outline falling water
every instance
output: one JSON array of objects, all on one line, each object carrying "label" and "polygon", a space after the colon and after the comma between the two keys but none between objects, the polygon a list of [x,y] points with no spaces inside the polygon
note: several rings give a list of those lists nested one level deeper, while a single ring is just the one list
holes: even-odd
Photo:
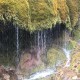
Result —
[{"label": "falling water", "polygon": [[67,60],[65,66],[65,67],[69,67],[70,65],[71,55],[70,57],[71,52],[72,51],[67,49],[67,48],[69,40],[68,41],[69,37],[69,33],[65,30],[65,35],[64,33],[65,38],[64,42],[64,46],[63,50],[66,56]]},{"label": "falling water", "polygon": [[40,48],[40,32],[38,30],[37,37],[37,44],[38,50],[37,57],[39,60],[40,56],[40,51],[41,53]]},{"label": "falling water", "polygon": [[20,28],[16,27],[16,51],[17,55],[16,56],[16,61],[18,65],[19,59],[19,29]]},{"label": "falling water", "polygon": [[47,45],[46,38],[46,31],[44,31],[43,38],[44,39],[43,42],[43,48],[44,60],[45,66],[47,66],[47,48],[46,43]]},{"label": "falling water", "polygon": [[[40,55],[41,49],[43,54],[44,54],[45,58],[45,61],[47,56],[46,49],[47,49],[46,42],[46,32],[44,31],[38,31],[37,34],[37,41],[38,53],[36,54]],[[22,80],[36,80],[42,78],[44,78],[54,73],[54,71],[55,73],[54,68],[47,68],[47,69],[37,72],[33,74],[27,79],[26,78]],[[36,41],[36,36],[35,39]],[[36,42],[35,41],[35,43],[36,43]]]},{"label": "falling water", "polygon": [[47,77],[48,76],[52,74],[56,73],[55,70],[50,68],[51,69],[47,68],[49,69],[46,69],[42,71],[36,73],[32,75],[27,79],[23,79],[26,80],[36,80]]},{"label": "falling water", "polygon": [[63,48],[63,50],[65,54],[67,59],[65,67],[69,67],[70,66],[70,62],[71,58],[70,56],[71,50],[67,50],[66,48]]},{"label": "falling water", "polygon": [[41,48],[43,53],[44,51],[44,45],[43,42],[44,44],[43,35],[43,31],[41,31]]},{"label": "falling water", "polygon": [[[37,36],[35,36],[35,45],[36,45],[38,49],[38,53],[37,53],[39,57],[40,52],[41,53],[44,54],[46,57],[46,33],[43,29],[42,31],[37,31],[37,35],[36,33]],[[37,46],[36,44],[37,41]],[[37,39],[37,40],[36,41],[36,39]]]}]

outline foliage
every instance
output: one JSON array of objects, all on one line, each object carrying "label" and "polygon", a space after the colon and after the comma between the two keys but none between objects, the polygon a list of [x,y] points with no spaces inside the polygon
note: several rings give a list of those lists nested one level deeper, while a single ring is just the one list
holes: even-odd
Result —
[{"label": "foliage", "polygon": [[60,65],[62,62],[63,64],[66,59],[66,56],[65,55],[61,50],[52,48],[47,52],[47,57],[49,68],[51,66],[52,67]]},{"label": "foliage", "polygon": [[67,2],[67,3],[69,10],[69,14],[72,26],[73,28],[78,20],[78,7],[79,9],[78,4],[78,0],[66,0]]},{"label": "foliage", "polygon": [[67,49],[70,50],[74,49],[75,48],[77,43],[75,42],[77,41],[72,40],[71,39],[67,45]]},{"label": "foliage", "polygon": [[73,38],[75,41],[79,41],[80,39],[80,26],[78,21],[77,25],[78,24],[77,26],[73,28],[72,33]]},{"label": "foliage", "polygon": [[12,21],[11,20],[13,17],[13,22],[15,26],[16,24],[21,28],[27,29],[31,31],[33,31],[37,29],[47,28],[51,28],[52,24],[54,24],[55,26],[56,22],[61,22],[59,23],[63,22],[67,24],[69,24],[68,27],[70,27],[70,22],[73,25],[71,26],[75,26],[76,23],[78,18],[78,0],[41,0],[35,1],[37,0],[33,1],[35,0],[0,0],[0,20],[3,20],[5,24],[6,20],[8,21]]}]

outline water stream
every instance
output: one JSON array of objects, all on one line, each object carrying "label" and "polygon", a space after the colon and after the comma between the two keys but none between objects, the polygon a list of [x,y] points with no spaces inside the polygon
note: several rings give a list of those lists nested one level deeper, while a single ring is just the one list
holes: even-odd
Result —
[{"label": "water stream", "polygon": [[38,40],[37,41],[38,51],[40,51],[40,32],[38,30],[37,37]]},{"label": "water stream", "polygon": [[20,28],[16,27],[16,52],[17,56],[16,54],[16,61],[18,65],[19,59],[19,29]]},{"label": "water stream", "polygon": [[42,53],[44,53],[45,55],[46,51],[46,32],[42,30],[43,31],[38,31],[37,34],[37,43],[38,51],[40,51],[41,49]]},{"label": "water stream", "polygon": [[71,55],[71,50],[67,50],[66,48],[63,48],[63,50],[66,56],[67,60],[65,66],[65,67],[69,67],[70,65],[71,58],[70,53]]},{"label": "water stream", "polygon": [[27,79],[24,78],[23,80],[36,80],[47,77],[47,76],[51,76],[50,75],[55,73],[55,70],[51,68],[47,68],[49,69],[46,69],[40,72],[36,72],[36,73],[32,75]]},{"label": "water stream", "polygon": [[66,31],[68,30],[65,30],[64,37],[64,45],[62,49],[63,50],[65,55],[66,55],[67,61],[66,59],[66,63],[64,67],[69,67],[70,66],[71,56],[71,49],[70,51],[67,47],[69,44],[70,37],[70,33],[68,32]]}]

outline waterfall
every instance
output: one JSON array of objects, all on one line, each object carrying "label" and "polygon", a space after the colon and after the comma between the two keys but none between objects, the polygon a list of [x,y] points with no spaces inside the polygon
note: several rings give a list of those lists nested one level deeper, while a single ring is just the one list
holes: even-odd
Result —
[{"label": "waterfall", "polygon": [[38,31],[34,34],[36,34],[35,37],[35,45],[37,48],[37,58],[40,59],[40,55],[43,55],[44,58],[43,61],[45,64],[46,66],[47,62],[47,48],[46,43],[47,45],[46,38],[46,31],[44,30],[40,31]]},{"label": "waterfall", "polygon": [[41,48],[43,53],[44,51],[44,45],[43,42],[44,44],[43,35],[43,31],[41,31]]},{"label": "waterfall", "polygon": [[43,55],[44,54],[46,54],[46,46],[47,48],[46,43],[46,32],[45,31],[41,31],[40,40],[41,47]]},{"label": "waterfall", "polygon": [[37,72],[36,73],[31,75],[28,79],[24,78],[23,80],[37,80],[43,78],[44,78],[51,75],[52,74],[56,73],[54,69],[50,68],[44,70],[43,71]]},{"label": "waterfall", "polygon": [[17,26],[16,31],[16,32],[17,44],[16,43],[17,50],[17,55],[19,55],[19,30]]},{"label": "waterfall", "polygon": [[44,31],[43,38],[43,49],[44,59],[45,67],[47,64],[47,48],[46,43],[47,45],[46,38],[46,31]]},{"label": "waterfall", "polygon": [[[40,60],[44,60],[42,61],[46,67],[47,63],[46,65],[47,61],[47,54],[48,46],[51,47],[53,46],[53,43],[54,41],[53,41],[55,37],[55,41],[56,45],[58,46],[56,46],[58,49],[59,45],[61,50],[62,49],[63,50],[65,55],[66,55],[67,60],[65,66],[65,67],[69,67],[70,66],[70,62],[71,58],[70,56],[71,50],[69,50],[67,49],[67,45],[69,41],[67,41],[69,36],[69,34],[66,29],[65,31],[63,28],[62,32],[63,31],[61,34],[61,28],[58,24],[57,27],[58,28],[54,28],[54,32],[53,33],[51,29],[45,30],[40,30],[42,31],[39,30],[35,32],[34,33],[33,38],[32,36],[32,32],[31,35],[33,41],[30,41],[34,43],[30,45],[32,46],[36,46],[34,47],[38,49],[35,49],[38,51],[36,52],[38,60],[36,61]],[[23,80],[37,80],[43,78],[44,78],[53,74],[58,73],[53,69],[57,69],[56,68],[55,66],[57,66],[57,63],[56,62],[60,62],[56,59],[55,65],[54,64],[53,67],[48,66],[50,67],[47,66],[46,69],[37,71],[36,73],[30,74],[28,78],[26,77],[25,76]],[[19,35],[19,31],[17,31],[18,33],[17,34],[18,37],[17,37],[18,44],[17,42],[18,46],[17,50],[18,48],[19,50],[19,42],[18,38],[19,36],[18,35]],[[66,39],[64,40],[62,45],[64,45],[62,46],[64,47],[60,46],[61,45],[62,41],[61,43],[62,39],[59,39],[62,37]],[[56,57],[57,59],[59,55],[57,54],[56,53],[57,57]]]},{"label": "waterfall", "polygon": [[18,65],[19,59],[19,29],[20,28],[16,27],[16,55],[17,53],[16,58],[16,62]]},{"label": "waterfall", "polygon": [[66,49],[67,48],[63,48],[63,50],[65,54],[67,59],[65,67],[69,67],[70,66],[70,62],[71,58],[70,55],[71,51]]},{"label": "waterfall", "polygon": [[38,30],[37,35],[37,48],[38,46],[37,58],[40,59],[40,52],[41,54],[40,47],[40,32]]},{"label": "waterfall", "polygon": [[43,45],[44,47],[44,52],[46,55],[46,32],[44,31],[43,39],[44,39]]},{"label": "waterfall", "polygon": [[[40,53],[44,55],[45,57],[46,55],[46,46],[47,48],[46,43],[46,33],[43,29],[42,31],[37,31],[37,35],[36,33],[37,37],[35,37],[35,45],[36,45],[38,49],[38,53],[37,53],[39,57]],[[37,46],[36,44],[37,41]],[[36,39],[37,39],[37,40],[36,41]]]},{"label": "waterfall", "polygon": [[40,50],[40,33],[39,30],[37,35],[38,35],[37,39],[38,37],[37,44],[39,52]]},{"label": "waterfall", "polygon": [[64,46],[63,47],[65,48],[62,48],[64,52],[64,53],[66,56],[67,60],[65,66],[65,67],[69,67],[70,65],[71,55],[70,57],[71,52],[72,51],[67,49],[67,48],[69,41],[70,37],[68,36],[70,35],[65,29],[64,35],[65,39],[64,42]]}]

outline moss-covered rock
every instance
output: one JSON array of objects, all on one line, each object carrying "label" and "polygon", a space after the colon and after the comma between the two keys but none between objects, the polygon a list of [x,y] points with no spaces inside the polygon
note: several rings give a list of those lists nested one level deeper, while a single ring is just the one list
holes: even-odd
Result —
[{"label": "moss-covered rock", "polygon": [[71,39],[67,45],[67,49],[70,50],[74,49],[76,47],[77,43],[76,41],[72,40]]},{"label": "moss-covered rock", "polygon": [[54,24],[55,26],[56,22],[62,23],[60,22],[62,22],[66,23],[67,27],[69,27],[70,28],[72,24],[72,27],[75,26],[76,23],[78,19],[78,0],[72,0],[74,1],[66,0],[41,0],[36,1],[30,0],[14,0],[16,1],[12,0],[0,0],[0,21],[1,19],[4,23],[5,25],[6,21],[11,21],[13,18],[13,24],[16,25],[16,24],[21,28],[27,29],[31,31],[33,31],[37,29],[48,28],[52,27],[52,24]]},{"label": "moss-covered rock", "polygon": [[72,30],[73,38],[75,41],[76,41],[80,40],[80,25],[78,26]]},{"label": "moss-covered rock", "polygon": [[78,22],[78,11],[79,7],[78,6],[77,7],[78,3],[79,0],[74,1],[76,0],[66,0],[69,11],[70,20],[71,22],[71,26],[74,27],[76,23],[77,20]]},{"label": "moss-covered rock", "polygon": [[64,63],[66,59],[66,57],[64,53],[62,53],[64,52],[58,49],[51,48],[47,53],[48,66],[51,67],[58,66],[62,64],[60,63]]},{"label": "moss-covered rock", "polygon": [[70,68],[74,70],[78,73],[80,72],[80,45],[77,45],[74,51],[73,50],[73,54],[71,58],[71,64]]}]

